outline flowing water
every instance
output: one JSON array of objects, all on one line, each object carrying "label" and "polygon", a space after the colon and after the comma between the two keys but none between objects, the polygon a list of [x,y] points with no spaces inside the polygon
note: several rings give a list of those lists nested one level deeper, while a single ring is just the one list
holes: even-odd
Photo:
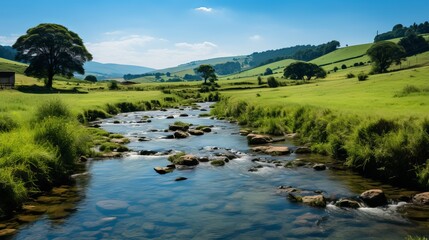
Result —
[{"label": "flowing water", "polygon": [[[48,196],[46,202],[60,210],[54,211],[47,207],[47,213],[38,216],[36,220],[29,220],[21,216],[21,222],[31,222],[22,225],[12,239],[286,239],[403,239],[408,235],[428,235],[429,230],[423,221],[418,222],[404,217],[397,210],[403,203],[396,203],[383,208],[340,209],[330,204],[325,208],[315,208],[289,201],[285,196],[276,194],[277,186],[288,185],[303,189],[320,190],[331,197],[356,196],[368,188],[380,187],[386,190],[388,197],[397,193],[398,189],[365,179],[345,171],[329,169],[325,171],[315,171],[311,168],[285,168],[269,163],[251,161],[256,157],[270,158],[264,155],[256,155],[250,151],[245,137],[238,134],[239,126],[228,122],[198,117],[201,111],[188,108],[182,110],[172,109],[165,112],[159,111],[127,113],[103,121],[102,127],[110,132],[123,134],[132,140],[128,147],[135,151],[152,150],[163,152],[170,150],[183,151],[200,156],[208,156],[217,151],[228,149],[241,157],[233,160],[222,167],[216,167],[208,163],[200,163],[196,168],[179,170],[163,175],[156,173],[153,167],[169,165],[167,156],[143,156],[136,154],[129,154],[122,158],[92,161],[88,165],[88,173],[77,177],[77,185],[71,188],[60,188],[51,200]],[[163,139],[171,133],[162,132],[172,123],[178,120],[196,125],[213,125],[212,132],[199,136],[191,136],[185,139]],[[274,158],[285,162],[300,158],[321,161],[327,160],[317,155],[292,155]],[[137,123],[144,115],[151,117],[151,123]],[[255,172],[247,171],[255,165],[264,166]],[[141,136],[148,137],[150,141],[136,141]],[[292,143],[286,141],[278,144],[294,147]],[[186,181],[174,181],[179,177],[186,177]],[[177,117],[182,113],[188,113],[189,117]],[[165,119],[169,115],[174,115],[175,119]],[[119,120],[121,124],[114,124],[113,120]],[[203,103],[202,108],[208,109],[208,105]],[[44,202],[39,200],[35,205]]]}]

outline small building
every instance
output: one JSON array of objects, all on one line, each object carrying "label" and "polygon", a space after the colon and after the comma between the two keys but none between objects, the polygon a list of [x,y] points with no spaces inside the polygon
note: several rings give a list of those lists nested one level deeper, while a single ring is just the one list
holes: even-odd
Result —
[{"label": "small building", "polygon": [[0,72],[0,89],[10,88],[14,88],[15,84],[15,72]]}]

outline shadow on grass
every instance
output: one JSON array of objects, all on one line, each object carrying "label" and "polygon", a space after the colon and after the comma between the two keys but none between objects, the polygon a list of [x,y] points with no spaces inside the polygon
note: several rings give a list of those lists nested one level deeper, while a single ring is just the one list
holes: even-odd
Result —
[{"label": "shadow on grass", "polygon": [[63,93],[68,94],[85,94],[89,92],[79,90],[78,88],[68,89],[59,89],[53,88],[49,89],[43,86],[33,85],[26,85],[24,86],[17,86],[14,88],[18,91],[25,93],[45,94]]}]

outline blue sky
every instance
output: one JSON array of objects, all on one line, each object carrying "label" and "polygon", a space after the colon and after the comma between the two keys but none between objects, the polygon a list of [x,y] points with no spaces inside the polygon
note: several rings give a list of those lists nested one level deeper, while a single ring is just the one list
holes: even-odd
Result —
[{"label": "blue sky", "polygon": [[25,33],[27,29],[46,22],[61,24],[79,34],[94,57],[94,61],[137,65],[156,68],[169,67],[195,60],[217,57],[249,54],[253,52],[286,47],[301,44],[318,44],[333,40],[339,40],[342,46],[371,42],[377,31],[384,32],[390,30],[397,22],[408,26],[415,22],[420,23],[429,20],[429,0],[400,1],[396,0],[343,0],[339,1],[327,0],[268,0],[262,1],[246,0],[88,0],[8,0],[0,3],[0,45],[12,45],[17,37]]}]

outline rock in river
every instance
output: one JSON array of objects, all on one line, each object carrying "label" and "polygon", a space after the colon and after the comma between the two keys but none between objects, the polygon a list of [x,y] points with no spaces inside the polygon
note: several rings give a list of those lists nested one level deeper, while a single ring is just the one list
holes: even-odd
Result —
[{"label": "rock in river", "polygon": [[356,209],[362,206],[362,204],[356,200],[348,199],[343,198],[343,199],[338,200],[335,204],[335,206],[343,208],[352,208]]},{"label": "rock in river", "polygon": [[119,200],[103,200],[96,203],[96,205],[97,209],[101,212],[109,213],[114,212],[119,212],[126,211],[129,206],[129,205],[127,202]]},{"label": "rock in river", "polygon": [[185,155],[173,160],[173,163],[179,165],[190,166],[194,166],[199,164],[198,158],[196,156],[188,154],[189,155]]},{"label": "rock in river", "polygon": [[273,139],[269,136],[265,135],[253,134],[248,134],[247,137],[248,143],[251,144],[264,144],[273,142]]},{"label": "rock in river", "polygon": [[324,164],[318,163],[320,164],[317,164],[313,165],[313,169],[317,171],[321,171],[326,170],[326,165]]},{"label": "rock in river", "polygon": [[310,206],[317,207],[325,207],[326,205],[326,201],[323,195],[316,195],[312,196],[306,196],[302,197],[302,202]]},{"label": "rock in river", "polygon": [[290,151],[288,147],[284,146],[259,146],[257,147],[253,147],[252,150],[256,152],[260,152],[271,155],[277,156],[282,155],[286,155],[290,153]]},{"label": "rock in river", "polygon": [[174,169],[175,168],[165,167],[155,167],[154,169],[157,173],[162,174],[164,174],[172,172]]},{"label": "rock in river", "polygon": [[384,193],[381,189],[373,189],[363,192],[360,196],[360,198],[370,207],[375,207],[382,206],[387,204],[387,200]]},{"label": "rock in river", "polygon": [[421,193],[414,196],[412,200],[414,201],[412,202],[416,204],[429,205],[429,192],[423,192],[425,193]]},{"label": "rock in river", "polygon": [[18,231],[15,229],[3,229],[1,230],[0,231],[0,237],[9,236],[14,234]]},{"label": "rock in river", "polygon": [[203,135],[204,135],[204,132],[201,130],[192,129],[188,131],[189,134],[198,136]]},{"label": "rock in river", "polygon": [[188,133],[181,131],[177,130],[179,131],[175,131],[174,133],[174,137],[177,139],[187,138],[189,135]]}]

